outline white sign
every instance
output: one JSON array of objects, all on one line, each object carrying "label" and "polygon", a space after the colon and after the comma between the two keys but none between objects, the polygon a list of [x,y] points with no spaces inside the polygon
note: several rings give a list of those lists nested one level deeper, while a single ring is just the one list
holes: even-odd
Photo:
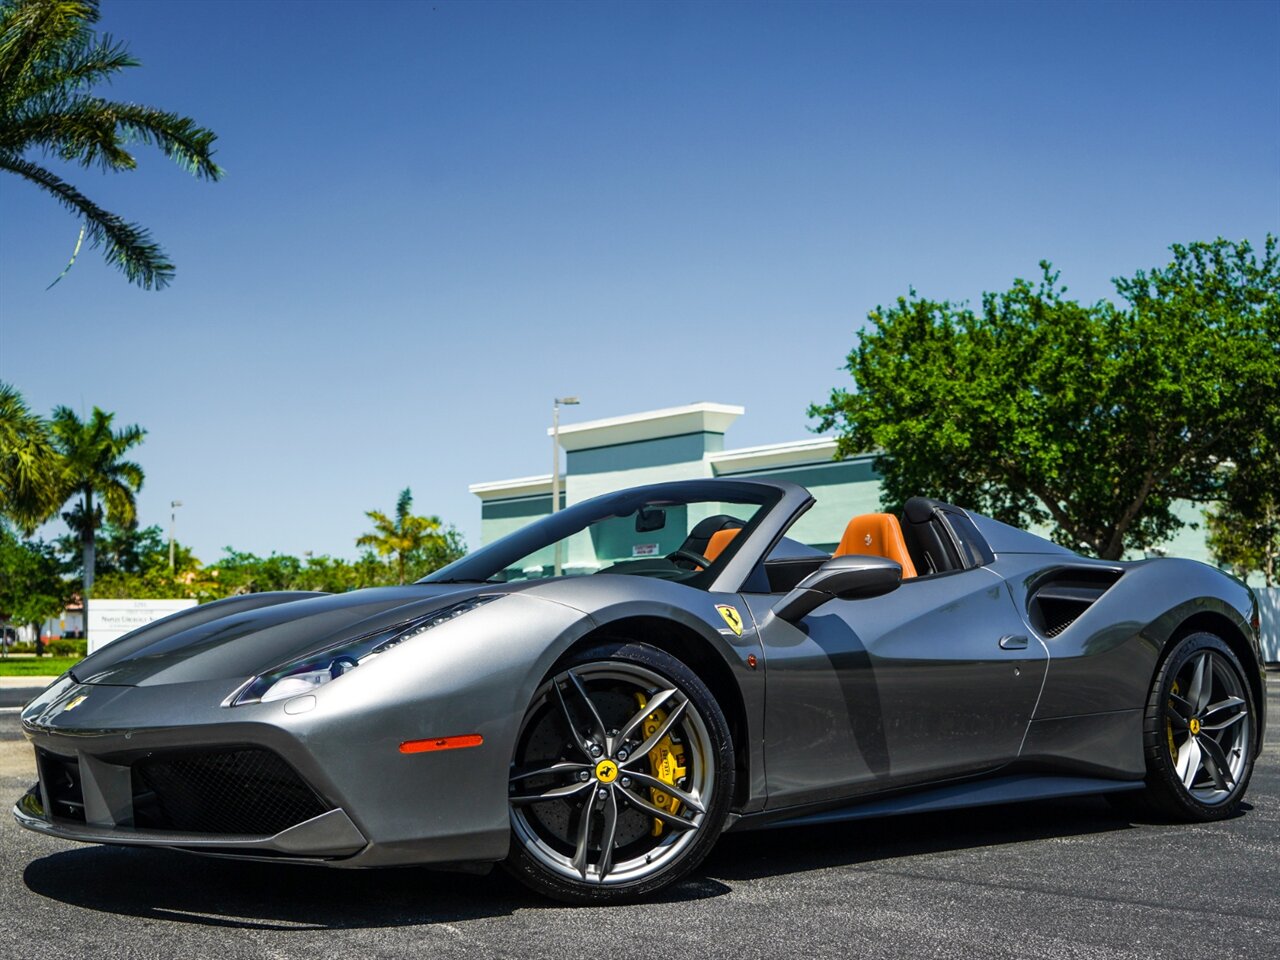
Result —
[{"label": "white sign", "polygon": [[90,599],[88,606],[87,626],[88,652],[93,653],[127,633],[178,612],[195,606],[198,602],[193,599],[138,600],[122,599]]},{"label": "white sign", "polygon": [[634,544],[632,548],[632,556],[637,557],[658,556],[660,551],[660,544],[656,543],[643,543],[641,544]]}]

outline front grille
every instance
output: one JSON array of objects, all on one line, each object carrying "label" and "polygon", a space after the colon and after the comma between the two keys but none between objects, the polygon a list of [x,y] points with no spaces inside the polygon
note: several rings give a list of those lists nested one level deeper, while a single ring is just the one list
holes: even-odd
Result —
[{"label": "front grille", "polygon": [[311,787],[277,754],[260,748],[236,749],[154,755],[131,765],[135,827],[141,828],[215,834],[272,835],[323,813],[329,809]]}]

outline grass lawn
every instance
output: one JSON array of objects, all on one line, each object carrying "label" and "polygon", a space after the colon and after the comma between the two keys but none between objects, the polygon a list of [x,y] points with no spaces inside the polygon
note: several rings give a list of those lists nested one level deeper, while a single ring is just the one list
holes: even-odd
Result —
[{"label": "grass lawn", "polygon": [[0,676],[59,676],[83,658],[77,657],[48,657],[13,657],[0,659]]}]

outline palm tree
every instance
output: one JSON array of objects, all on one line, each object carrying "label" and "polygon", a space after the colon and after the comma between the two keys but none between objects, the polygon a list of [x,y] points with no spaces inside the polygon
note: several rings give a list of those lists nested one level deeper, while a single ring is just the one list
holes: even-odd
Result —
[{"label": "palm tree", "polygon": [[398,583],[404,584],[406,564],[410,557],[427,548],[436,547],[441,539],[441,522],[437,516],[415,516],[411,512],[413,498],[410,489],[406,487],[399,496],[394,520],[378,510],[367,511],[366,516],[374,523],[374,531],[359,537],[356,541],[357,547],[372,547],[381,556],[396,556]]},{"label": "palm tree", "polygon": [[92,591],[95,563],[95,532],[104,520],[103,503],[110,521],[122,527],[130,526],[136,519],[136,495],[144,482],[144,472],[138,464],[122,458],[128,450],[142,442],[146,431],[134,424],[116,431],[111,428],[115,416],[95,407],[91,417],[83,421],[69,408],[61,405],[53,411],[52,430],[55,443],[66,463],[66,475],[63,500],[77,498],[71,510],[62,516],[79,536],[82,548],[84,584],[83,596],[87,603]]},{"label": "palm tree", "polygon": [[12,386],[0,380],[0,514],[9,519],[29,537],[41,523],[54,515],[63,501],[58,497],[63,488],[63,463],[52,443],[49,423],[28,408],[20,392]]},{"label": "palm tree", "polygon": [[161,289],[173,279],[174,267],[146,229],[100,207],[53,172],[22,156],[34,151],[110,171],[132,170],[138,164],[126,146],[133,142],[150,143],[195,176],[217,181],[223,171],[212,161],[214,134],[186,117],[142,105],[112,101],[91,95],[92,86],[139,62],[108,36],[99,37],[89,26],[98,20],[98,0],[0,0],[0,168],[25,178],[51,195],[84,221],[81,236],[95,246],[105,244],[105,260],[121,269],[130,281],[146,289]]}]

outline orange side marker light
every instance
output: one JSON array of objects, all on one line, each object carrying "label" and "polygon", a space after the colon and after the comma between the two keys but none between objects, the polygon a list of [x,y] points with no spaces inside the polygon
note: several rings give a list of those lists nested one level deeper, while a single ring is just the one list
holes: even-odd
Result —
[{"label": "orange side marker light", "polygon": [[478,734],[469,734],[438,738],[414,740],[402,742],[399,748],[401,753],[410,754],[476,747],[483,744],[483,737]]}]

